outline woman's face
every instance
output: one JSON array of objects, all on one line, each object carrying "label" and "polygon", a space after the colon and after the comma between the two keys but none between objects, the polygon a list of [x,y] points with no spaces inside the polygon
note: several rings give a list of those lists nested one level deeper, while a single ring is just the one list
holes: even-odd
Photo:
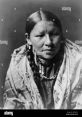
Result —
[{"label": "woman's face", "polygon": [[61,37],[60,32],[58,28],[59,27],[54,26],[54,23],[50,21],[40,21],[40,22],[36,24],[30,34],[30,40],[29,40],[33,47],[33,48],[37,55],[38,55],[42,58],[47,59],[51,59],[56,55],[59,50],[60,46],[60,39]]}]

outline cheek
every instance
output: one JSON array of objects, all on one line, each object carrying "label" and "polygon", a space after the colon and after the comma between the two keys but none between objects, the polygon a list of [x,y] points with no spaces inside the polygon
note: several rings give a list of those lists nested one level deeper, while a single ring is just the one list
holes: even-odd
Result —
[{"label": "cheek", "polygon": [[58,35],[57,37],[53,37],[53,43],[55,46],[59,45],[60,41],[60,37]]},{"label": "cheek", "polygon": [[60,37],[56,37],[58,38],[54,38],[53,43],[53,44],[55,48],[54,47],[56,54],[59,50],[60,48]]},{"label": "cheek", "polygon": [[33,45],[34,49],[40,50],[43,46],[43,41],[42,40],[33,38],[31,41],[32,45]]}]

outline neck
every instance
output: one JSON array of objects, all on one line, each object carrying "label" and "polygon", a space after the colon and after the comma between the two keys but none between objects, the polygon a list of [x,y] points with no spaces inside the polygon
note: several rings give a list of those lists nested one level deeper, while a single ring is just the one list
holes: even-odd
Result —
[{"label": "neck", "polygon": [[42,65],[42,63],[38,65],[39,68],[39,72],[43,75],[47,76],[48,77],[54,74],[54,70],[53,72],[54,69],[53,69],[55,65],[56,64],[53,64],[49,65],[51,64],[47,65],[49,64],[44,65],[46,64]]},{"label": "neck", "polygon": [[53,62],[53,59],[47,59],[39,58],[38,56],[37,61],[37,63],[43,65],[41,66],[47,67],[51,66],[53,64],[52,60]]},{"label": "neck", "polygon": [[42,58],[38,56],[34,57],[36,58],[36,61],[35,62],[39,69],[39,72],[44,75],[49,77],[51,73],[54,63],[53,64],[52,60],[47,60]]}]

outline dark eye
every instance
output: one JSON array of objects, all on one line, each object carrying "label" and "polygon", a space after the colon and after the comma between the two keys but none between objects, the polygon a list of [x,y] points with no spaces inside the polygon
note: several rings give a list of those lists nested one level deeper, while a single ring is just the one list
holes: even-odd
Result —
[{"label": "dark eye", "polygon": [[59,32],[52,32],[51,31],[50,36],[55,36],[59,35]]},{"label": "dark eye", "polygon": [[45,35],[43,34],[39,34],[41,35],[36,35],[36,37],[43,37]]}]

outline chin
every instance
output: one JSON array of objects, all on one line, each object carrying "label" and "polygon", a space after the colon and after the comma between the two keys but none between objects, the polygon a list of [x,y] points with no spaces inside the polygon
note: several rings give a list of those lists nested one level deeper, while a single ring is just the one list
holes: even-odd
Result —
[{"label": "chin", "polygon": [[57,53],[49,53],[51,54],[47,53],[40,53],[38,54],[37,54],[40,58],[48,60],[51,59],[53,59],[56,54]]},{"label": "chin", "polygon": [[55,58],[53,57],[55,56],[45,55],[41,57],[44,59],[49,59],[47,60],[52,59]]}]

